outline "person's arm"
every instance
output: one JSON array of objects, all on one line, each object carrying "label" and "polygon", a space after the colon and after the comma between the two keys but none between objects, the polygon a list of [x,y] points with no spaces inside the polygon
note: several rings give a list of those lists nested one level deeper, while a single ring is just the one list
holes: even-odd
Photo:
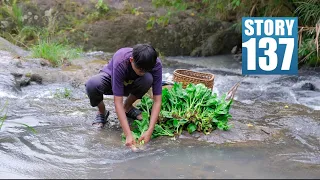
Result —
[{"label": "person's arm", "polygon": [[158,119],[161,108],[162,99],[162,95],[157,95],[153,96],[154,103],[152,107],[151,115],[150,120],[148,131],[152,134],[153,131],[156,123]]},{"label": "person's arm", "polygon": [[154,102],[151,113],[149,128],[151,132],[151,134],[154,129],[154,127],[158,119],[161,108],[162,98],[162,64],[159,58],[158,57],[157,62],[155,67],[153,70],[153,80],[154,80],[152,88],[153,92],[153,98]]},{"label": "person's arm", "polygon": [[150,139],[154,129],[155,125],[157,122],[161,108],[162,98],[162,66],[161,61],[158,61],[155,68],[154,68],[152,73],[153,77],[153,83],[152,87],[153,93],[153,98],[154,102],[152,108],[149,126],[148,130],[139,138],[139,141],[143,140],[147,143]]},{"label": "person's arm", "polygon": [[120,122],[120,124],[126,137],[129,135],[133,135],[131,133],[130,127],[128,123],[124,108],[123,103],[123,97],[121,96],[114,96],[115,109],[119,120]]},{"label": "person's arm", "polygon": [[150,141],[152,134],[154,130],[155,125],[157,122],[159,115],[161,109],[162,95],[154,95],[153,98],[154,102],[152,107],[150,120],[149,125],[149,127],[147,131],[145,131],[139,139],[138,141],[140,142],[143,141],[146,143],[148,143]]},{"label": "person's arm", "polygon": [[134,151],[136,151],[137,150],[135,146],[136,143],[134,138],[131,132],[129,124],[126,117],[124,108],[123,103],[123,97],[121,96],[114,96],[114,100],[116,112],[122,128],[126,138],[126,142],[125,145],[129,147]]},{"label": "person's arm", "polygon": [[126,146],[133,148],[132,145],[136,144],[135,143],[135,139],[134,139],[130,129],[125,112],[123,104],[124,88],[124,84],[125,70],[126,68],[124,63],[119,63],[121,64],[115,64],[113,65],[114,69],[113,68],[112,83],[112,92],[113,90],[115,109],[121,126],[124,134],[125,134],[126,138]]}]

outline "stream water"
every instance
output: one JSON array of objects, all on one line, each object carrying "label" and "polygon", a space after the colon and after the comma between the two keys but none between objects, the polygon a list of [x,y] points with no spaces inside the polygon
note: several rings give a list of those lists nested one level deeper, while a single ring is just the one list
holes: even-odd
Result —
[{"label": "stream water", "polygon": [[[8,52],[0,51],[0,93],[1,103],[8,102],[7,111],[7,118],[0,132],[0,178],[320,178],[320,74],[312,71],[300,71],[299,76],[256,76],[242,77],[241,72],[241,64],[228,56],[220,56],[205,58],[177,57],[169,57],[168,62],[164,69],[163,78],[171,78],[174,69],[183,68],[206,72],[211,72],[215,74],[214,91],[220,95],[230,89],[236,82],[243,80],[237,91],[231,111],[232,121],[255,126],[266,126],[280,131],[276,136],[262,141],[243,138],[244,142],[218,144],[194,139],[180,138],[173,140],[163,137],[152,140],[143,151],[136,153],[125,147],[121,141],[121,129],[115,127],[98,130],[89,125],[96,112],[95,108],[90,107],[89,102],[84,92],[84,86],[74,87],[68,82],[61,81],[54,83],[32,84],[17,91],[11,85],[14,81],[10,64],[13,57]],[[58,88],[62,89],[69,88],[72,93],[71,99],[57,98],[54,95]],[[105,101],[108,110],[113,110],[111,97],[106,96]],[[306,83],[314,84],[314,90],[307,90],[301,87]],[[18,123],[24,123],[34,128],[37,133],[33,133],[28,128]],[[114,112],[110,118],[115,118]]]}]

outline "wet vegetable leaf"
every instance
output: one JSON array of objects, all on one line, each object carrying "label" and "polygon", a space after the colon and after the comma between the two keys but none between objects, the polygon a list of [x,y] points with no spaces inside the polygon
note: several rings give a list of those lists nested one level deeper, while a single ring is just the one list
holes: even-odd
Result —
[{"label": "wet vegetable leaf", "polygon": [[[162,91],[162,100],[161,109],[159,117],[159,120],[155,126],[152,136],[153,139],[159,136],[167,136],[174,137],[175,134],[179,135],[183,130],[187,130],[190,134],[196,131],[202,132],[205,134],[210,134],[214,129],[229,130],[232,126],[228,124],[229,119],[232,117],[229,112],[231,106],[234,100],[225,101],[226,93],[219,97],[203,84],[188,84],[186,88],[182,88],[182,83],[174,83],[171,89],[165,87]],[[148,129],[153,101],[150,97],[144,96],[138,106],[143,112],[143,119],[140,123],[136,119],[134,124],[136,128],[133,130],[137,136],[141,136],[144,131]]]},{"label": "wet vegetable leaf", "polygon": [[190,134],[194,132],[195,130],[196,132],[197,127],[194,123],[190,123],[187,127],[187,129]]}]

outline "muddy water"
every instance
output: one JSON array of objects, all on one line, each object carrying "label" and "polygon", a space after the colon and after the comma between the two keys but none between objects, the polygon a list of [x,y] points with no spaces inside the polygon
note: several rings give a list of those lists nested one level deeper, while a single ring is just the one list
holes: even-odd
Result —
[{"label": "muddy water", "polygon": [[[3,68],[1,84],[1,102],[8,101],[7,119],[0,132],[0,178],[7,178],[320,178],[320,127],[319,94],[320,75],[315,72],[303,72],[297,77],[273,76],[264,77],[258,76],[245,78],[238,90],[231,112],[233,116],[232,122],[237,130],[214,135],[231,139],[222,143],[207,142],[202,138],[178,138],[174,140],[166,138],[158,138],[149,143],[144,151],[135,153],[125,147],[121,141],[121,129],[117,126],[99,130],[95,129],[90,126],[91,121],[95,114],[95,108],[90,107],[83,86],[74,87],[68,82],[46,83],[41,85],[35,84],[22,88],[21,91],[14,91],[10,86],[12,79],[8,74],[12,66],[4,65],[11,56],[2,56],[2,67],[10,67]],[[242,79],[241,72],[241,64],[233,61],[227,56],[217,57],[192,59],[179,57],[169,58],[169,63],[164,70],[164,78],[170,78],[174,69],[183,68],[212,72],[216,75],[214,91],[220,94],[224,93],[236,82]],[[259,126],[263,126],[279,132],[275,134],[266,135],[270,138],[250,137],[250,129]],[[69,98],[56,98],[57,89],[70,89],[72,93]],[[113,112],[110,119],[116,120],[111,97],[106,96],[105,101],[108,110]],[[307,82],[311,82],[317,87],[314,91],[302,90],[301,86]],[[38,133],[33,133],[24,126],[16,123],[24,123],[34,128]],[[239,135],[238,140],[233,142],[235,135]],[[249,134],[241,134],[245,129]],[[183,62],[188,64],[174,63],[177,61]],[[240,134],[232,134],[232,132],[239,132]],[[71,70],[76,71],[78,67]],[[248,128],[249,123],[252,127]]]}]

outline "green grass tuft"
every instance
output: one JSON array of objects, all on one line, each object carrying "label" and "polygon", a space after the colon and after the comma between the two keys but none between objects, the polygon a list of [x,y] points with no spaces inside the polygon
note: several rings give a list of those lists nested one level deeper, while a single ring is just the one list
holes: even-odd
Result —
[{"label": "green grass tuft", "polygon": [[65,62],[79,57],[82,52],[82,48],[71,48],[70,46],[55,42],[44,41],[40,41],[38,45],[33,46],[31,49],[32,53],[32,57],[37,58],[43,58],[50,61],[53,66],[57,67],[61,65]]}]

